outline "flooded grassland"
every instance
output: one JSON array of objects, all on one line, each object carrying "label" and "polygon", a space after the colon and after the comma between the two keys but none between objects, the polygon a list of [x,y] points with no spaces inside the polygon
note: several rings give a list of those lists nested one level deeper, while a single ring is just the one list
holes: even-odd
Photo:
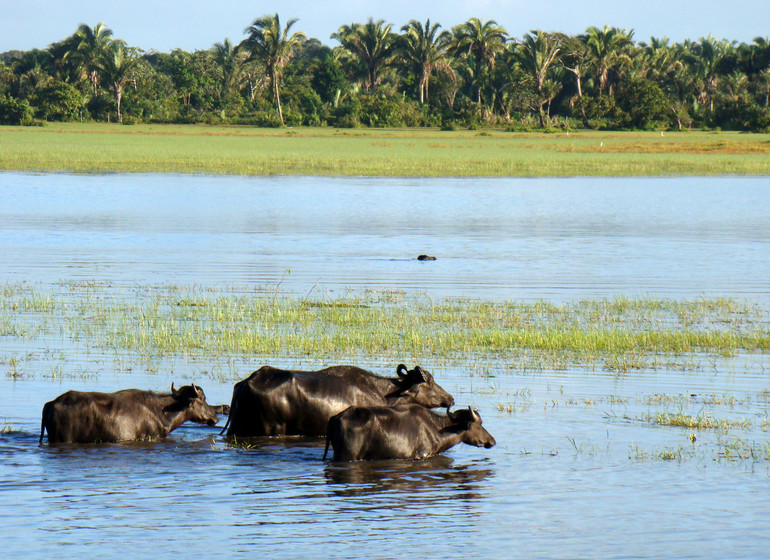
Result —
[{"label": "flooded grassland", "polygon": [[[764,226],[770,203],[767,179],[508,180],[484,181],[262,179],[159,176],[37,176],[6,174],[0,218],[0,534],[8,556],[61,557],[187,554],[223,554],[232,557],[402,558],[406,548],[415,557],[548,558],[762,558],[770,512],[765,503],[770,470],[770,234]],[[263,364],[310,369],[348,362],[391,376],[399,363],[424,366],[455,398],[457,406],[474,406],[498,444],[489,450],[460,445],[430,461],[339,464],[322,461],[323,439],[263,439],[232,447],[210,426],[184,425],[163,442],[55,447],[38,444],[41,405],[68,389],[110,391],[130,386],[161,391],[191,381],[204,387],[209,403],[229,403],[233,384]],[[435,262],[417,262],[420,252],[438,256]]]}]

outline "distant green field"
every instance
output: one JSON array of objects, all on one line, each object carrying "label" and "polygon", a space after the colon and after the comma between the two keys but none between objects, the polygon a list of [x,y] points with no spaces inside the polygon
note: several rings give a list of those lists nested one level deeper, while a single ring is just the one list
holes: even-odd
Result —
[{"label": "distant green field", "polygon": [[498,130],[469,131],[441,131],[434,129],[351,129],[311,128],[262,129],[249,127],[190,125],[55,124],[42,127],[0,127],[0,170],[89,172],[162,172],[261,175],[450,176],[567,176],[580,175],[613,176],[657,175],[770,174],[770,135],[720,132],[599,132],[517,133]]}]

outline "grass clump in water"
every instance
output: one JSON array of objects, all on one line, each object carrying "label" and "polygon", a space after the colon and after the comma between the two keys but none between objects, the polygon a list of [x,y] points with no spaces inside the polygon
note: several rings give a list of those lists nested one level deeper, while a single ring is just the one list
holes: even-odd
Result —
[{"label": "grass clump in water", "polygon": [[723,418],[714,418],[708,413],[704,414],[692,415],[684,413],[678,413],[660,412],[653,415],[646,415],[643,420],[655,424],[665,426],[682,427],[694,429],[711,429],[723,431],[727,431],[730,429],[749,429],[753,426],[753,422],[749,419],[736,420]]}]

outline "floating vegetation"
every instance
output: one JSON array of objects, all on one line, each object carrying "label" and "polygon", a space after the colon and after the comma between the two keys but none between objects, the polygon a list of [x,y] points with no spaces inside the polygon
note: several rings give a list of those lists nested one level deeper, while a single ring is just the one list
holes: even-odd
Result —
[{"label": "floating vegetation", "polygon": [[5,420],[0,425],[0,434],[8,434],[17,433],[18,430],[14,427],[14,424]]},{"label": "floating vegetation", "polygon": [[233,449],[248,450],[257,449],[264,446],[264,443],[260,442],[253,438],[243,438],[239,439],[236,437],[231,437],[226,442],[226,446]]},{"label": "floating vegetation", "polygon": [[748,429],[752,428],[754,424],[751,419],[738,419],[716,418],[712,417],[709,413],[704,413],[696,415],[692,415],[684,413],[677,413],[660,412],[653,414],[649,414],[642,417],[641,420],[655,424],[665,426],[683,427],[695,429],[712,429],[724,431],[731,429]]},{"label": "floating vegetation", "polygon": [[718,443],[718,458],[721,460],[750,460],[756,462],[763,462],[770,461],[770,442],[762,442],[750,441],[740,438],[735,437],[728,439],[721,439]]},{"label": "floating vegetation", "polygon": [[669,446],[661,448],[656,447],[652,449],[647,449],[643,447],[637,446],[632,447],[629,452],[629,459],[638,462],[661,461],[670,461],[683,462],[697,457],[698,453],[696,448],[681,445],[676,447]]}]

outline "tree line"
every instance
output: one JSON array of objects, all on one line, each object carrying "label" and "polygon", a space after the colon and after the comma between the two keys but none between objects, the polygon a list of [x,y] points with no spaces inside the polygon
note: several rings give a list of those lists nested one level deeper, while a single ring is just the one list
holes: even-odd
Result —
[{"label": "tree line", "polygon": [[339,43],[331,48],[295,29],[298,19],[282,23],[277,13],[259,18],[244,30],[245,39],[236,44],[227,39],[203,51],[146,52],[114,37],[112,30],[102,23],[92,27],[83,23],[71,36],[44,49],[0,53],[0,124],[40,124],[46,121],[88,120],[97,121],[255,124],[261,126],[440,126],[447,129],[456,127],[503,126],[516,130],[560,128],[683,129],[692,127],[758,131],[770,131],[770,40],[758,37],[750,44],[707,37],[672,44],[667,38],[636,42],[633,31],[608,26],[590,27],[578,36],[534,30],[516,40],[493,20],[471,19],[448,30],[431,21],[412,21],[398,29],[381,19],[341,26],[330,38]]}]

